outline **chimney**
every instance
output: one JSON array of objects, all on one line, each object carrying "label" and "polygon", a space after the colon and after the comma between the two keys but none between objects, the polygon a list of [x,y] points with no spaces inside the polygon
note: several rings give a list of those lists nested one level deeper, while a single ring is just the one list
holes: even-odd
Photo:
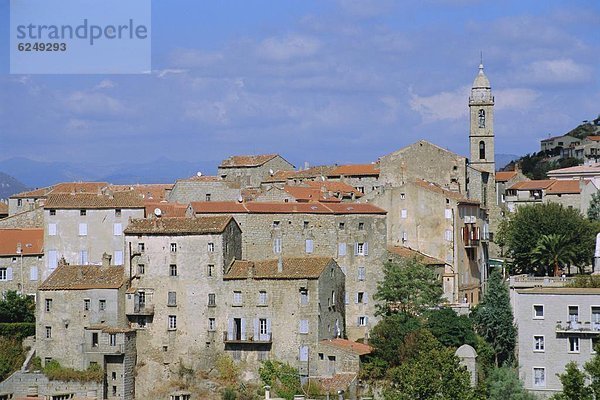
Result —
[{"label": "chimney", "polygon": [[304,163],[304,168],[305,170],[309,169],[309,163],[310,162],[306,161]]},{"label": "chimney", "polygon": [[102,256],[102,267],[106,267],[110,266],[111,262],[112,256],[108,254],[105,251]]}]

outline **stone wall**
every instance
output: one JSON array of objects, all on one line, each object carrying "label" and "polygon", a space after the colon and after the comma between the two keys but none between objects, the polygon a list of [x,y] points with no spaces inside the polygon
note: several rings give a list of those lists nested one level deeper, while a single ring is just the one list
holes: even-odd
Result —
[{"label": "stone wall", "polygon": [[185,180],[178,180],[175,184],[169,196],[169,201],[184,204],[197,201],[237,201],[241,195],[241,190],[239,185],[233,182],[196,179],[192,178]]},{"label": "stone wall", "polygon": [[43,209],[41,208],[37,208],[30,211],[26,211],[14,214],[12,214],[8,217],[0,219],[0,229],[7,228],[44,228]]},{"label": "stone wall", "polygon": [[35,395],[32,397],[41,397],[62,394],[74,394],[73,400],[98,400],[103,398],[103,386],[101,382],[77,382],[71,381],[69,382],[49,380],[43,373],[17,371],[6,380],[0,383],[0,395],[11,395],[15,397],[24,397],[28,395]]},{"label": "stone wall", "polygon": [[41,255],[28,255],[20,256],[17,255],[13,256],[0,256],[0,268],[7,268],[6,280],[0,280],[0,292],[11,290],[18,291],[24,294],[35,296],[38,286],[42,283],[45,269],[44,257]]}]

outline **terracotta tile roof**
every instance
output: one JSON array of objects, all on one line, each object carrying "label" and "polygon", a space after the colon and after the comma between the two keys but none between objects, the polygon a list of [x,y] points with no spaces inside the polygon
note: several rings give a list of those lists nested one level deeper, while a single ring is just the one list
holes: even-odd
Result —
[{"label": "terracotta tile roof", "polygon": [[174,184],[136,184],[134,185],[112,185],[108,188],[117,191],[132,191],[140,194],[144,200],[151,200],[160,201],[165,200],[167,195],[169,191],[173,189]]},{"label": "terracotta tile roof", "polygon": [[353,194],[357,197],[361,197],[362,193],[355,189],[354,187],[343,182],[333,181],[306,181],[305,184],[311,187],[316,188],[320,190],[323,189],[326,191],[330,191],[334,193],[339,193],[343,195],[351,195]]},{"label": "terracotta tile roof", "polygon": [[357,377],[357,373],[337,373],[330,377],[321,377],[315,378],[319,383],[321,387],[323,392],[332,393],[336,393],[340,390],[347,390],[352,383]]},{"label": "terracotta tile roof", "polygon": [[64,183],[55,184],[48,194],[65,193],[98,193],[104,188],[108,187],[110,185],[106,182],[68,182]]},{"label": "terracotta tile roof", "polygon": [[[546,189],[546,194],[577,194],[581,193],[580,181],[575,179],[571,180],[556,180],[551,186]],[[585,186],[592,181],[590,180],[586,180],[583,182]]]},{"label": "terracotta tile roof", "polygon": [[261,202],[249,202],[245,203],[233,202],[191,202],[190,206],[195,214],[204,214],[217,213],[221,214],[250,213],[281,214],[297,213],[314,214],[334,214],[338,215],[351,214],[386,214],[386,211],[370,204],[362,203],[323,203],[315,202],[311,203]]},{"label": "terracotta tile roof", "polygon": [[188,206],[184,204],[164,202],[145,202],[145,217],[151,217],[155,215],[155,211],[157,208],[161,210],[161,217],[185,217]]},{"label": "terracotta tile roof", "polygon": [[125,282],[124,267],[120,266],[111,266],[105,267],[89,265],[69,265],[63,264],[58,266],[50,276],[40,285],[39,290],[75,290],[98,289],[119,289]]},{"label": "terracotta tile roof", "polygon": [[269,177],[263,180],[264,183],[279,182],[285,182],[289,179],[294,177],[297,173],[296,171],[279,170]]},{"label": "terracotta tile roof", "polygon": [[555,180],[532,180],[528,181],[524,181],[518,182],[514,184],[507,189],[522,190],[539,190],[546,189],[557,181]]},{"label": "terracotta tile roof", "polygon": [[425,265],[442,265],[446,264],[445,262],[420,252],[407,247],[401,246],[388,246],[387,248],[388,252],[399,256],[405,258],[411,258],[415,257]]},{"label": "terracotta tile roof", "polygon": [[195,175],[193,176],[188,178],[182,179],[177,180],[180,181],[192,181],[199,182],[215,182],[222,181],[222,178],[221,178],[217,176],[208,176],[200,175],[202,176]]},{"label": "terracotta tile roof", "polygon": [[327,192],[323,192],[319,189],[312,187],[310,187],[291,185],[284,186],[284,190],[298,201],[301,202],[341,202],[341,200],[333,196],[329,196]]},{"label": "terracotta tile roof", "polygon": [[498,182],[505,182],[513,178],[517,175],[517,171],[500,171],[495,173],[495,180]]},{"label": "terracotta tile roof", "polygon": [[177,235],[210,234],[222,233],[233,218],[230,216],[227,215],[223,216],[212,216],[192,218],[166,218],[142,219],[135,219],[130,222],[124,232],[130,235],[151,234],[164,235]]},{"label": "terracotta tile roof", "polygon": [[251,276],[255,279],[318,279],[325,268],[335,262],[331,257],[305,257],[301,258],[282,258],[282,272],[278,272],[278,259],[255,261],[237,260],[233,262],[231,266],[223,278],[224,280],[245,279]]},{"label": "terracotta tile roof", "polygon": [[249,188],[243,188],[245,189],[241,189],[241,194],[243,202],[244,201],[252,201],[262,193],[261,189]]},{"label": "terracotta tile roof", "polygon": [[323,165],[325,166],[316,166],[312,167],[302,170],[296,172],[293,178],[303,179],[308,178],[314,178],[322,176],[329,176],[333,170],[337,168],[335,165],[331,166]]},{"label": "terracotta tile roof", "polygon": [[365,355],[371,353],[374,349],[369,345],[345,339],[336,338],[334,339],[324,340],[320,341],[320,344],[328,345],[350,351],[358,355]]},{"label": "terracotta tile roof", "polygon": [[37,198],[44,197],[51,189],[51,187],[47,187],[45,188],[41,188],[29,191],[22,192],[14,195],[10,196],[10,198]]},{"label": "terracotta tile roof", "polygon": [[480,204],[480,202],[476,200],[472,199],[468,199],[460,193],[448,190],[441,187],[431,182],[426,181],[418,178],[415,182],[417,186],[421,187],[430,191],[443,195],[456,201],[459,203],[476,204]]},{"label": "terracotta tile roof", "polygon": [[8,205],[6,203],[2,202],[0,202],[0,215],[7,214],[8,214]]},{"label": "terracotta tile roof", "polygon": [[278,156],[278,154],[267,154],[265,155],[248,155],[232,156],[222,161],[219,168],[226,168],[249,167],[257,167],[262,165]]},{"label": "terracotta tile roof", "polygon": [[73,209],[84,208],[91,209],[132,208],[144,208],[144,202],[142,196],[138,193],[134,191],[117,191],[110,194],[81,193],[73,194],[69,193],[57,194],[49,194],[43,208],[50,209]]},{"label": "terracotta tile roof", "polygon": [[562,174],[569,173],[567,174],[582,173],[600,173],[600,163],[594,163],[596,164],[576,166],[559,169],[549,171],[548,174],[550,176],[554,174]]},{"label": "terracotta tile roof", "polygon": [[587,136],[586,139],[588,139],[592,141],[600,141],[600,135],[589,135],[591,136]]},{"label": "terracotta tile roof", "polygon": [[44,253],[44,229],[0,229],[0,255],[5,256],[5,255],[16,256],[17,254],[17,248],[20,242],[23,255],[40,255]]},{"label": "terracotta tile roof", "polygon": [[348,165],[343,165],[339,166],[332,171],[328,176],[342,176],[340,175],[349,176],[377,176],[381,173],[377,164],[350,164]]},{"label": "terracotta tile roof", "polygon": [[597,296],[600,295],[600,288],[586,288],[564,287],[535,287],[537,288],[516,289],[518,293],[523,294],[539,294],[544,295],[548,294],[557,295],[593,295]]}]

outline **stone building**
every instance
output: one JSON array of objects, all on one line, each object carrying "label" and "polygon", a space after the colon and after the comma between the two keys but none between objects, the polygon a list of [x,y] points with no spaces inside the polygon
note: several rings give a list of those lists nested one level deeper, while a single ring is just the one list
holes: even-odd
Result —
[{"label": "stone building", "polygon": [[8,204],[6,203],[2,200],[0,200],[0,219],[2,219],[8,217],[9,214],[8,209]]},{"label": "stone building", "polygon": [[194,201],[237,201],[242,195],[241,187],[239,182],[231,181],[215,176],[194,176],[189,178],[177,180],[169,196],[169,202],[174,202],[184,204],[188,204]]},{"label": "stone building", "polygon": [[495,180],[496,182],[496,203],[504,212],[508,211],[506,203],[506,190],[513,185],[518,182],[526,181],[530,180],[519,170],[515,170],[513,171],[502,171],[496,172]]},{"label": "stone building", "polygon": [[516,210],[519,206],[526,205],[546,203],[557,203],[569,208],[573,208],[586,214],[593,194],[597,192],[598,188],[593,180],[580,178],[579,180],[569,179],[554,179],[522,181],[514,184],[507,189],[505,198],[507,209],[512,212]]},{"label": "stone building", "polygon": [[517,349],[519,365],[519,374],[526,389],[547,398],[560,391],[562,386],[557,375],[564,372],[566,364],[573,361],[580,367],[595,355],[594,347],[598,342],[600,331],[600,289],[586,288],[547,287],[544,283],[537,287],[528,289],[514,289],[512,298],[514,317],[518,330]]},{"label": "stone building", "polygon": [[48,195],[44,205],[44,239],[46,254],[47,267],[50,272],[56,268],[59,259],[64,258],[67,263],[83,265],[92,264],[100,264],[104,253],[111,254],[114,265],[124,265],[124,241],[123,230],[127,227],[130,218],[143,218],[145,209],[143,198],[136,191],[116,191],[105,190],[99,193],[53,194]]},{"label": "stone building", "polygon": [[207,369],[214,364],[215,358],[224,348],[222,332],[226,329],[226,300],[223,294],[223,274],[232,261],[242,257],[241,231],[232,216],[212,216],[201,218],[162,218],[133,220],[125,231],[128,273],[131,283],[125,299],[127,317],[132,327],[136,329],[139,352],[137,394],[143,398],[151,398],[157,395],[155,391],[162,389],[156,383],[164,382],[176,375],[180,367]]},{"label": "stone building", "polygon": [[237,182],[242,188],[251,187],[259,187],[262,181],[272,175],[277,171],[293,171],[294,167],[293,165],[277,154],[269,154],[265,155],[254,155],[232,156],[222,161],[218,168],[217,175],[227,181]]},{"label": "stone building", "polygon": [[380,173],[378,164],[372,163],[374,164],[357,164],[341,165],[334,168],[327,174],[328,179],[345,183],[355,188],[359,193],[364,194],[378,189],[380,185],[379,179]]},{"label": "stone building", "polygon": [[38,286],[41,281],[41,277],[44,273],[44,233],[43,229],[0,229],[0,291],[3,292],[10,290],[35,297]]},{"label": "stone building", "polygon": [[382,265],[386,258],[386,212],[382,209],[369,204],[323,203],[250,202],[246,203],[227,202],[191,203],[188,211],[190,216],[223,215],[233,215],[244,233],[242,237],[242,254],[244,259],[256,261],[278,257],[300,257],[317,256],[334,258],[346,275],[346,333],[351,340],[367,337],[371,328],[376,325],[375,306],[372,296],[376,293],[377,283],[383,279]]},{"label": "stone building", "polygon": [[92,364],[98,364],[105,373],[104,398],[113,399],[133,399],[135,395],[134,386],[134,369],[136,362],[136,340],[135,331],[129,328],[125,320],[125,299],[126,281],[123,266],[109,266],[110,256],[106,255],[103,266],[72,265],[62,264],[40,285],[38,293],[36,327],[36,354],[41,358],[43,365],[55,359],[63,366],[85,371]]},{"label": "stone building", "polygon": [[227,323],[223,336],[225,351],[231,354],[234,360],[241,360],[257,366],[260,361],[272,358],[288,363],[298,369],[301,376],[317,375],[317,345],[320,341],[344,336],[344,274],[332,258],[324,257],[314,257],[292,258],[282,257],[278,259],[254,261],[234,261],[224,276],[224,288],[221,301],[225,303],[225,309],[221,312]]}]

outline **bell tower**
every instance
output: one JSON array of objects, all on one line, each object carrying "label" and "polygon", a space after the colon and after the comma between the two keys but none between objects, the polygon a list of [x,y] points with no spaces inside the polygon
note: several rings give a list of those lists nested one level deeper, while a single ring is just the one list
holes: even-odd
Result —
[{"label": "bell tower", "polygon": [[484,73],[483,62],[479,66],[479,71],[474,81],[469,99],[470,119],[470,164],[480,170],[488,172],[493,175],[495,173],[494,144],[493,114],[494,98],[491,91],[491,87],[488,79]]}]

